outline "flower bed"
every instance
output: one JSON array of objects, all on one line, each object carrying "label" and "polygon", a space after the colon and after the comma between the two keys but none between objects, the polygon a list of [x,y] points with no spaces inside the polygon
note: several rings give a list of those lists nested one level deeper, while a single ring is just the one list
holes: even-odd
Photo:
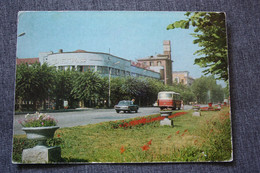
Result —
[{"label": "flower bed", "polygon": [[[135,126],[142,126],[146,124],[148,124],[158,121],[162,120],[166,117],[158,116],[153,118],[151,117],[143,117],[139,119],[135,119],[131,121],[127,121],[129,122],[123,120],[121,121],[116,121],[110,122],[110,123],[112,127],[112,128],[116,129],[117,128],[131,128]],[[178,112],[169,116],[168,117],[168,118],[172,118],[182,115],[187,114],[187,112]]]}]

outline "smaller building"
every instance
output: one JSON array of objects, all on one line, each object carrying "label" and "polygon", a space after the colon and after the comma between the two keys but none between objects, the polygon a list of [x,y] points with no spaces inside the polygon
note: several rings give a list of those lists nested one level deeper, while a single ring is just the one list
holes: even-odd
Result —
[{"label": "smaller building", "polygon": [[28,58],[18,59],[17,57],[16,61],[16,65],[25,64],[30,64],[39,63],[39,58]]},{"label": "smaller building", "polygon": [[144,58],[137,59],[138,63],[142,64],[142,66],[146,68],[157,72],[160,73],[160,77],[164,82],[164,84],[169,85],[173,84],[172,83],[172,62],[173,62],[171,58],[171,44],[169,40],[164,40],[163,43],[163,50],[164,50],[163,54],[159,54],[154,56],[151,56]]},{"label": "smaller building", "polygon": [[186,85],[191,86],[194,80],[193,78],[189,76],[189,72],[187,71],[173,71],[172,74],[173,83],[178,83],[178,84],[180,83]]}]

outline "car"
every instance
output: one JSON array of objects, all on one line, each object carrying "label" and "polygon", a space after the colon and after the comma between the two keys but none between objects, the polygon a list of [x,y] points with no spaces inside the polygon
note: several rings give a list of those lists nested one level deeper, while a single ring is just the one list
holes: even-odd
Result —
[{"label": "car", "polygon": [[154,107],[158,107],[158,104],[156,100],[153,105]]},{"label": "car", "polygon": [[131,111],[135,111],[137,113],[139,108],[137,104],[136,106],[133,102],[134,101],[126,100],[121,100],[123,101],[118,101],[120,102],[116,105],[114,107],[117,113],[121,112],[119,111],[124,111],[124,113],[128,112],[130,113]]}]

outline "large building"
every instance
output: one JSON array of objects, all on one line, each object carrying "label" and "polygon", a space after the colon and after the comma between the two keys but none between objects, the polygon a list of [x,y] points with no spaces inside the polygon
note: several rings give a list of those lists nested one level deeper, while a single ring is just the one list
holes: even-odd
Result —
[{"label": "large building", "polygon": [[138,59],[137,61],[142,64],[146,68],[157,72],[160,73],[161,78],[164,82],[164,84],[171,85],[172,83],[172,63],[173,61],[171,59],[171,44],[169,40],[164,40],[163,44],[163,48],[164,50],[163,54],[159,54],[154,56],[150,56],[145,58]]},{"label": "large building", "polygon": [[172,74],[173,83],[180,83],[186,85],[191,86],[194,80],[193,78],[189,76],[189,72],[187,71],[173,71]]},{"label": "large building", "polygon": [[126,59],[119,57],[107,53],[95,52],[89,52],[82,50],[78,50],[71,52],[65,52],[61,48],[58,53],[48,52],[39,53],[39,59],[40,63],[47,63],[48,65],[55,66],[59,69],[75,69],[83,72],[89,69],[94,71],[98,71],[102,76],[108,76],[110,72],[112,76],[130,76],[139,77],[139,76],[155,78],[156,79],[160,79],[160,73],[152,70],[143,68],[136,63]]}]

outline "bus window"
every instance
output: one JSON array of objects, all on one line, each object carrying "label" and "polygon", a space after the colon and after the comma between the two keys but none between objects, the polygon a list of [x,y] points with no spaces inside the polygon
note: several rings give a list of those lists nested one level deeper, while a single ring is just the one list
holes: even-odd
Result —
[{"label": "bus window", "polygon": [[158,97],[160,99],[171,99],[172,97],[172,93],[160,93]]}]

